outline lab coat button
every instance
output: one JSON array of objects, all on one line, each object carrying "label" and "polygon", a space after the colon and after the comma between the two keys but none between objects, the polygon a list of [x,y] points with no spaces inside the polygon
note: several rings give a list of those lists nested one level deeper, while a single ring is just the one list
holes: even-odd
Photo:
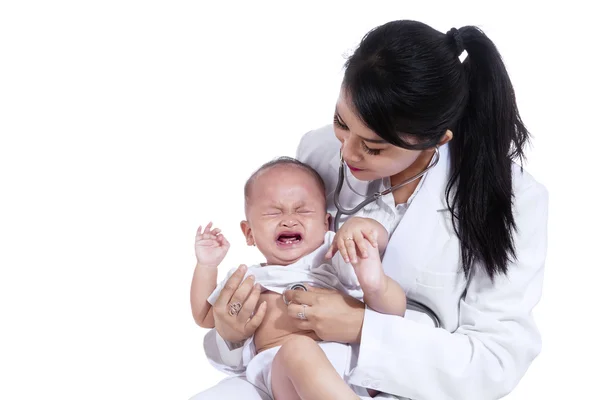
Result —
[{"label": "lab coat button", "polygon": [[372,388],[376,389],[379,388],[380,384],[380,382],[379,381],[376,381],[372,382]]},{"label": "lab coat button", "polygon": [[369,380],[363,380],[362,382],[362,386],[366,387],[369,386],[370,382]]}]

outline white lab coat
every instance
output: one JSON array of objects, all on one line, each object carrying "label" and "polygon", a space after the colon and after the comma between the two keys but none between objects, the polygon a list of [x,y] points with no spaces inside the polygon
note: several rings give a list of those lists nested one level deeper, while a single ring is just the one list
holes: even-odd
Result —
[{"label": "white lab coat", "polygon": [[[541,339],[532,315],[532,310],[540,300],[547,243],[548,194],[544,187],[516,165],[513,170],[514,212],[518,229],[515,239],[517,261],[510,265],[508,275],[497,277],[494,283],[477,267],[467,287],[460,263],[460,243],[454,231],[445,199],[445,190],[449,175],[448,145],[440,147],[440,162],[428,174],[401,221],[391,236],[383,261],[384,272],[401,284],[409,297],[425,304],[435,311],[442,323],[441,329],[419,323],[412,319],[416,314],[408,314],[405,318],[382,314],[366,309],[360,346],[355,346],[356,361],[347,373],[349,383],[413,399],[426,400],[458,399],[463,400],[499,399],[509,393],[518,383],[541,350]],[[331,125],[305,134],[298,149],[297,158],[315,168],[325,180],[328,194],[328,208],[333,211],[332,193],[337,183],[340,145],[335,137]],[[205,338],[205,349],[212,364],[224,371],[235,372],[236,361],[235,352],[229,352],[213,330]],[[356,204],[363,199],[346,189],[342,194],[341,203]],[[352,180],[356,192],[369,191],[368,183]]]}]

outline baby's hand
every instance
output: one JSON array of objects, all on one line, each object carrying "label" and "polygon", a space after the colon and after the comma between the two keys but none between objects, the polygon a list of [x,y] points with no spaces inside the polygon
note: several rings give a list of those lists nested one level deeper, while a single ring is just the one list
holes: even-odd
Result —
[{"label": "baby's hand", "polygon": [[202,225],[198,228],[195,241],[195,251],[198,264],[203,266],[216,267],[220,264],[229,250],[230,244],[221,233],[220,229],[211,229],[212,225],[211,221],[202,232]]},{"label": "baby's hand", "polygon": [[379,252],[376,247],[367,242],[366,247],[367,247],[368,257],[363,257],[352,263],[356,275],[360,284],[361,288],[365,294],[373,294],[385,292],[386,282],[386,276],[383,269]]},{"label": "baby's hand", "polygon": [[372,220],[359,217],[353,217],[343,224],[336,234],[332,245],[326,254],[325,258],[332,258],[338,250],[346,263],[355,263],[358,261],[357,252],[363,260],[369,256],[367,245],[369,242],[374,248],[378,248],[377,239],[377,232],[373,227]]}]

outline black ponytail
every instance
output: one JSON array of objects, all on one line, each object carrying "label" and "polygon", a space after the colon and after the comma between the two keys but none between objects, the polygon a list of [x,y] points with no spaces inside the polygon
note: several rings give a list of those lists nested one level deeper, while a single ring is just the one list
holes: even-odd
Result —
[{"label": "black ponytail", "polygon": [[[490,39],[477,28],[468,26],[451,33],[454,38],[458,37],[468,55],[463,64],[469,88],[468,102],[462,116],[458,121],[454,139],[450,142],[452,173],[446,196],[454,217],[453,222],[462,244],[461,249],[464,268],[467,272],[475,261],[482,261],[489,276],[507,272],[507,265],[515,256],[513,233],[516,228],[513,212],[512,161],[517,158],[521,161],[524,157],[524,148],[529,139],[529,134],[520,117],[513,88],[500,54]],[[450,196],[454,188],[455,196]]]},{"label": "black ponytail", "polygon": [[[478,28],[470,26],[450,30],[446,35],[422,23],[413,21],[393,21],[379,27],[368,33],[352,56],[348,59],[343,83],[358,114],[366,125],[389,143],[408,149],[426,149],[438,144],[448,129],[454,133],[450,142],[451,176],[446,192],[446,199],[453,218],[453,226],[461,242],[461,255],[464,272],[467,276],[477,261],[492,279],[498,274],[506,273],[509,263],[515,256],[513,236],[516,228],[513,212],[512,161],[518,158],[522,160],[529,135],[519,115],[512,85],[502,60],[495,46]],[[468,54],[462,64],[459,57],[464,49]]]}]

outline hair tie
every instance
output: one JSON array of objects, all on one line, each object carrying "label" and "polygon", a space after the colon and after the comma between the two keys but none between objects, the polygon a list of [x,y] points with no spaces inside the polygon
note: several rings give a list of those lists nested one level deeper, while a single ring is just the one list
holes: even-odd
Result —
[{"label": "hair tie", "polygon": [[463,40],[459,30],[455,28],[452,28],[452,29],[448,31],[446,35],[452,40],[452,43],[458,56],[460,56],[464,51],[465,50]]}]

